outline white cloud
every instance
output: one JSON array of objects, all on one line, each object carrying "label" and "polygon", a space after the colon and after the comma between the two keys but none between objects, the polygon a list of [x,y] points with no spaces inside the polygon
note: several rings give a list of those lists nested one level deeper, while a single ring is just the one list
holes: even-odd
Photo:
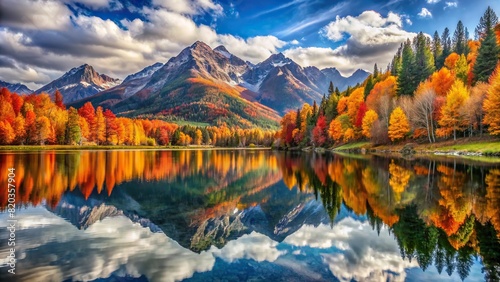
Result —
[{"label": "white cloud", "polygon": [[371,227],[367,222],[361,222],[351,218],[345,218],[331,228],[327,225],[321,225],[317,227],[305,225],[296,232],[285,239],[285,243],[300,247],[306,247],[321,249],[325,249],[333,247],[341,251],[324,254],[322,254],[324,262],[338,279],[342,281],[404,281],[406,277],[406,268],[418,267],[418,263],[414,260],[410,262],[401,258],[398,245],[394,238],[388,232],[384,226],[379,235]]},{"label": "white cloud", "polygon": [[[16,269],[16,275],[20,280],[31,281],[61,281],[71,279],[82,281],[87,281],[109,277],[112,273],[125,276],[138,277],[143,274],[151,281],[176,281],[191,277],[196,272],[202,272],[211,270],[215,262],[215,257],[209,252],[196,253],[182,247],[178,243],[161,233],[152,233],[149,229],[133,223],[128,218],[121,216],[105,219],[92,225],[87,230],[79,230],[68,222],[42,208],[31,208],[17,214],[20,227],[17,231],[16,236],[19,241],[24,243],[15,249],[21,258],[26,258],[28,252],[33,260],[20,259],[19,263],[27,267]],[[0,249],[0,255],[2,259],[8,256],[8,247],[3,245]],[[70,258],[63,264],[59,263],[66,258]]]},{"label": "white cloud", "polygon": [[[220,15],[223,11],[221,6],[210,0],[155,1],[156,8],[144,8],[138,12],[144,14],[145,20],[135,19],[131,21],[123,19],[119,22],[124,28],[112,21],[84,14],[74,15],[63,2],[54,1],[6,0],[1,2],[0,7],[5,15],[10,15],[1,19],[0,38],[0,78],[10,82],[22,82],[35,89],[58,77],[71,68],[86,63],[94,66],[98,72],[121,78],[156,62],[165,62],[196,41],[203,41],[213,47],[223,44],[237,56],[255,63],[265,59],[287,43],[273,36],[259,36],[245,39],[225,34],[219,34],[211,27],[193,22],[193,17],[203,14]],[[103,6],[105,1],[91,0],[85,1],[88,5]],[[67,0],[72,2],[84,0]]]},{"label": "white cloud", "polygon": [[449,8],[456,8],[458,7],[458,3],[456,1],[454,2],[445,2],[445,6],[446,5],[444,8],[444,9]]},{"label": "white cloud", "polygon": [[[296,47],[287,50],[283,52],[285,56],[290,58],[302,66],[315,66],[321,69],[324,68],[336,66],[343,70],[350,65],[349,58],[344,58],[338,55],[336,51],[330,48],[314,47]],[[350,68],[347,72],[352,71]]]},{"label": "white cloud", "polygon": [[[69,28],[71,24],[70,21],[71,12],[68,7],[64,5],[64,3],[57,1],[49,1],[35,0],[31,1],[23,0],[2,0],[0,3],[0,11],[2,11],[0,20],[0,24],[3,26],[7,25],[15,28],[31,30],[63,30]],[[25,2],[24,4],[20,4],[20,2]]]},{"label": "white cloud", "polygon": [[335,67],[345,75],[349,74],[360,68],[367,70],[371,70],[376,62],[380,67],[390,62],[400,44],[408,38],[413,38],[417,34],[405,31],[402,27],[402,17],[397,14],[390,12],[385,18],[375,11],[366,11],[357,17],[349,16],[343,18],[339,17],[322,29],[321,34],[328,39],[337,42],[345,40],[343,44],[334,49],[313,47],[306,48],[298,47],[287,50],[283,53],[303,66],[317,66],[318,68]]},{"label": "white cloud", "polygon": [[427,3],[430,4],[435,4],[440,2],[442,0],[427,0]]},{"label": "white cloud", "polygon": [[[41,207],[22,209],[17,213],[18,225],[16,239],[22,243],[16,250],[19,261],[24,267],[16,269],[16,278],[25,281],[61,281],[71,279],[81,281],[88,281],[100,278],[108,278],[112,274],[120,276],[137,277],[144,275],[151,281],[177,281],[192,277],[194,273],[210,271],[214,267],[216,256],[230,263],[239,259],[251,259],[258,262],[265,261],[273,262],[285,252],[276,249],[278,243],[261,234],[253,232],[230,242],[220,249],[213,247],[207,251],[196,253],[183,247],[163,233],[154,233],[148,228],[143,227],[124,216],[109,217],[95,223],[85,230],[79,230],[67,221]],[[8,245],[0,245],[0,264],[5,263],[9,252]],[[0,228],[5,229],[7,224],[6,215],[4,212],[0,217]],[[28,253],[30,259],[26,259]]]},{"label": "white cloud", "polygon": [[367,43],[377,41],[379,43],[388,39],[392,36],[398,36],[402,33],[407,33],[401,29],[402,25],[401,17],[395,13],[389,12],[387,18],[383,18],[380,14],[374,11],[365,11],[357,17],[348,16],[343,18],[337,16],[335,21],[329,23],[326,27],[322,29],[321,34],[332,41],[339,41],[343,39],[345,33],[350,34],[352,38],[358,39],[361,41],[366,41]]},{"label": "white cloud", "polygon": [[238,259],[251,259],[258,262],[267,261],[272,262],[276,260],[280,255],[284,254],[284,251],[280,251],[276,249],[278,242],[274,241],[266,236],[255,232],[253,232],[237,239],[229,242],[221,249],[217,249],[216,247],[212,247],[209,251],[213,253],[214,255],[223,259],[228,262],[232,262]]},{"label": "white cloud", "polygon": [[293,40],[289,43],[293,45],[298,45],[301,43],[299,41],[295,39],[296,40]]},{"label": "white cloud", "polygon": [[159,6],[165,8],[170,11],[178,13],[183,14],[191,15],[202,14],[206,12],[209,12],[216,15],[220,15],[223,13],[223,9],[220,4],[216,4],[210,0],[194,0],[196,1],[188,0],[178,0],[174,1],[168,0],[152,0],[153,5]]},{"label": "white cloud", "polygon": [[432,18],[432,13],[426,8],[422,8],[420,12],[419,11],[418,16],[422,17],[423,18]]}]

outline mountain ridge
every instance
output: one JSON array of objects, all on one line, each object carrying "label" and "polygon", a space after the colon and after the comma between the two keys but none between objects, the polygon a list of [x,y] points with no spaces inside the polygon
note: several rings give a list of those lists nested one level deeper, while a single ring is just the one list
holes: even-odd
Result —
[{"label": "mountain ridge", "polygon": [[[213,124],[225,123],[244,127],[272,123],[277,124],[279,116],[290,110],[300,107],[305,103],[319,102],[327,91],[330,81],[341,90],[365,80],[369,73],[360,69],[348,77],[344,77],[334,67],[321,70],[315,67],[303,67],[281,53],[273,54],[265,60],[255,65],[245,61],[228,51],[225,46],[220,45],[213,49],[203,42],[197,41],[163,64],[156,63],[128,76],[119,84],[92,94],[86,94],[78,99],[66,99],[65,102],[72,106],[78,107],[89,101],[98,106],[110,108],[118,114],[132,116],[151,115],[176,116],[186,120],[206,122]],[[74,68],[59,79],[63,79],[69,74],[74,74]],[[52,88],[47,85],[40,89]]]}]

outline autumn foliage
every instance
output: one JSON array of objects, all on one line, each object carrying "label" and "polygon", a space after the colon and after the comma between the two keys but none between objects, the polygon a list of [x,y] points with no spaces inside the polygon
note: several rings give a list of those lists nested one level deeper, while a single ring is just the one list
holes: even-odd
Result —
[{"label": "autumn foliage", "polygon": [[490,134],[495,135],[500,135],[500,64],[496,69],[490,81],[491,85],[488,90],[486,98],[483,105],[484,110],[486,113],[484,117],[484,123],[489,126],[489,130]]},{"label": "autumn foliage", "polygon": [[389,133],[389,138],[393,141],[397,140],[402,139],[409,133],[410,129],[409,123],[406,115],[403,110],[399,107],[397,107],[392,113],[390,117]]},{"label": "autumn foliage", "polygon": [[[322,99],[319,108],[327,119],[328,135],[324,146],[367,139],[376,144],[383,144],[408,138],[432,143],[450,138],[482,136],[486,131],[493,135],[500,135],[500,67],[499,63],[500,51],[500,25],[494,11],[489,8],[481,18],[477,30],[477,40],[470,39],[462,22],[458,23],[452,39],[449,29],[445,29],[440,37],[437,31],[431,40],[422,33],[402,44],[393,59],[386,72],[381,72],[375,64],[373,73],[363,83],[342,92],[335,90],[334,84],[329,85],[328,96]],[[314,112],[299,119],[305,124],[300,127],[301,142],[293,145],[309,145],[318,144],[319,131],[316,127],[320,111]],[[293,134],[290,129],[299,128],[287,114],[283,119],[281,130],[283,140],[288,141]]]},{"label": "autumn foliage", "polygon": [[204,127],[184,126],[180,127],[176,124],[157,119],[128,118],[116,116],[110,109],[95,108],[89,101],[78,109],[70,107],[68,110],[62,102],[62,95],[56,90],[54,102],[46,93],[23,96],[11,92],[6,88],[1,88],[0,93],[0,145],[14,144],[27,145],[136,145],[209,145],[226,146],[271,145],[275,132],[271,130],[230,128],[223,124],[218,127]]}]

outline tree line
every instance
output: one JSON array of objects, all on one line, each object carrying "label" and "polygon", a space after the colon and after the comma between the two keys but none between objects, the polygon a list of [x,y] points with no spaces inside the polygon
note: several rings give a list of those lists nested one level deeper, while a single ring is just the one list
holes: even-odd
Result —
[{"label": "tree line", "polygon": [[307,104],[295,111],[290,111],[282,118],[276,144],[283,147],[306,146],[327,146],[361,140],[369,140],[376,144],[386,144],[407,139],[424,139],[431,143],[441,139],[476,136],[482,137],[486,132],[492,135],[500,135],[500,65],[498,64],[500,52],[500,25],[494,11],[489,6],[476,27],[474,39],[470,39],[468,29],[459,21],[452,36],[448,27],[440,34],[436,31],[433,36],[428,36],[421,32],[412,40],[408,39],[400,47],[384,72],[375,64],[373,72],[362,84],[341,92],[331,82],[328,91],[319,104]]},{"label": "tree line", "polygon": [[182,146],[193,145],[238,146],[247,146],[251,145],[268,146],[272,143],[275,134],[273,130],[251,129],[243,129],[236,127],[229,127],[224,123],[217,126],[196,127],[187,125],[181,126],[158,119],[130,118],[116,116],[111,110],[100,107],[95,108],[90,101],[78,109],[71,107],[67,109],[63,102],[63,98],[60,92],[56,90],[53,101],[50,95],[45,93],[22,96],[12,92],[3,87],[0,91],[0,145],[136,145],[163,145],[178,145]]}]

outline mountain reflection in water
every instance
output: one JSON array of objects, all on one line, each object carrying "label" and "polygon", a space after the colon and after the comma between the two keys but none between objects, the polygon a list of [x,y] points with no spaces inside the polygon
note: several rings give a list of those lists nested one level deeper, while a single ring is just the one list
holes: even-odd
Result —
[{"label": "mountain reflection in water", "polygon": [[[500,279],[500,165],[445,158],[404,160],[385,157],[299,154],[265,151],[225,150],[201,151],[91,151],[0,154],[0,171],[16,167],[18,229],[16,233],[18,262],[15,276],[8,276],[7,267],[0,267],[0,280],[17,281],[111,280],[164,281],[190,280],[197,281],[216,281],[275,280],[279,281],[424,280],[479,281]],[[0,186],[0,240],[7,240],[7,187]],[[5,258],[9,251],[6,244],[0,244],[0,258]],[[0,183],[7,183],[7,173],[0,174]]]}]

